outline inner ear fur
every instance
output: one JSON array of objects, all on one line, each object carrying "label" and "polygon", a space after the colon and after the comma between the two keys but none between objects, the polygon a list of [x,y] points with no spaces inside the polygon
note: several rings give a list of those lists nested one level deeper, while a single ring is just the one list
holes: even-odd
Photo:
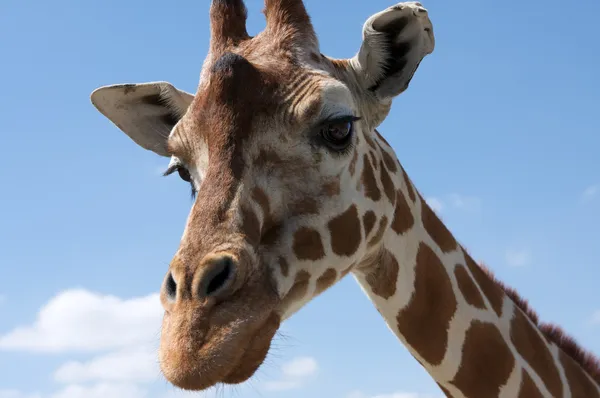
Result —
[{"label": "inner ear fur", "polygon": [[416,3],[400,3],[374,15],[367,20],[363,27],[363,42],[359,51],[353,60],[358,74],[362,79],[363,88],[374,94],[378,99],[383,100],[391,98],[400,94],[406,90],[414,74],[424,57],[433,52],[435,45],[433,28],[426,9]]}]

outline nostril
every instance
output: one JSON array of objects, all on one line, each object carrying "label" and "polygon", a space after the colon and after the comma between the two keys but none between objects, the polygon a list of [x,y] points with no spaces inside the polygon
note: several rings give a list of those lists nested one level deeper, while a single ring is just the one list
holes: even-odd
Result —
[{"label": "nostril", "polygon": [[169,300],[174,300],[176,299],[177,289],[177,284],[173,277],[171,272],[169,272],[166,278],[165,283],[165,287],[164,285],[166,295]]},{"label": "nostril", "polygon": [[212,296],[220,292],[229,282],[233,275],[235,266],[234,261],[230,256],[224,256],[215,260],[210,266],[211,267],[204,276],[200,292],[206,296]]}]

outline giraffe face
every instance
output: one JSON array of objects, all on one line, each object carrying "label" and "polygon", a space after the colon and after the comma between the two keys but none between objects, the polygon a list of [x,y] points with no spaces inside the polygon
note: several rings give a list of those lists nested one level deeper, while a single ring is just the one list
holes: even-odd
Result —
[{"label": "giraffe face", "polygon": [[[162,284],[161,301],[165,311],[161,335],[160,362],[163,373],[171,383],[185,389],[202,390],[219,383],[238,384],[252,376],[264,360],[280,323],[375,252],[384,232],[382,227],[368,242],[364,235],[372,213],[391,220],[395,192],[387,192],[384,171],[389,169],[390,155],[377,144],[374,129],[388,112],[392,97],[404,91],[422,58],[434,49],[430,22],[416,2],[390,8],[368,19],[363,31],[364,41],[358,54],[350,60],[334,61],[319,54],[317,41],[301,1],[266,1],[267,29],[251,39],[237,18],[246,14],[241,1],[214,1],[211,10],[212,34],[211,50],[204,64],[197,93],[193,96],[164,83],[110,86],[96,90],[91,98],[97,108],[141,146],[171,159],[166,174],[176,173],[190,185],[195,197],[180,244]],[[389,56],[395,60],[389,65],[384,64]]]}]

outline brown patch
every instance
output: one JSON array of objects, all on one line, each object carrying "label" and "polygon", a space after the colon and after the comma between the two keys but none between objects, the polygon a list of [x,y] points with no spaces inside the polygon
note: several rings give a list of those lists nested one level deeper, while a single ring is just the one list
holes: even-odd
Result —
[{"label": "brown patch", "polygon": [[511,324],[510,334],[513,345],[524,359],[540,377],[553,397],[562,397],[562,383],[553,358],[546,343],[525,315],[520,309],[516,309]]},{"label": "brown patch", "polygon": [[547,340],[552,342],[558,346],[563,352],[581,366],[592,378],[596,383],[600,384],[600,359],[590,352],[584,349],[570,336],[563,330],[555,325],[540,322],[537,314],[529,305],[527,301],[523,298],[513,289],[498,281],[490,270],[486,267],[480,264],[476,264],[468,253],[464,251],[466,261],[467,265],[481,289],[490,302],[495,312],[500,316],[501,314],[502,302],[504,295],[508,296],[514,303],[540,330]]},{"label": "brown patch", "polygon": [[269,199],[266,193],[261,188],[257,187],[255,187],[252,191],[252,198],[258,203],[262,210],[263,214],[266,219],[270,213],[270,208]]},{"label": "brown patch", "polygon": [[287,277],[289,273],[289,265],[287,261],[284,257],[279,257],[279,264],[281,272],[284,277]]},{"label": "brown patch", "polygon": [[600,361],[596,356],[582,348],[575,340],[575,339],[565,333],[562,329],[555,325],[543,323],[539,325],[541,331],[546,337],[557,345],[563,352],[575,362],[600,386]]},{"label": "brown patch", "polygon": [[372,289],[373,293],[385,299],[388,299],[394,295],[396,291],[396,284],[399,272],[399,266],[397,261],[393,254],[387,250],[385,248],[378,261],[376,261],[365,275],[365,279]]},{"label": "brown patch", "polygon": [[362,135],[365,139],[365,140],[372,149],[377,149],[377,148],[373,140],[369,135],[369,133],[366,133]]},{"label": "brown patch", "polygon": [[410,229],[414,224],[414,218],[411,210],[402,192],[398,191],[397,193],[396,204],[393,221],[391,227],[398,235],[402,234]]},{"label": "brown patch", "polygon": [[504,291],[495,282],[472,258],[465,250],[464,253],[466,264],[478,285],[489,302],[496,314],[500,317],[502,313],[502,309],[504,297]]},{"label": "brown patch", "polygon": [[526,370],[522,368],[522,379],[518,397],[516,398],[544,398],[543,396]]},{"label": "brown patch", "polygon": [[281,224],[273,224],[273,220],[269,219],[265,220],[265,225],[263,226],[263,230],[261,238],[261,244],[265,246],[272,246],[277,243],[281,235],[281,228],[282,228]]},{"label": "brown patch", "polygon": [[282,300],[281,304],[281,308],[285,310],[294,302],[303,299],[306,295],[308,291],[309,284],[310,278],[310,274],[304,270],[300,270],[296,275],[293,286],[292,287]]},{"label": "brown patch", "polygon": [[388,223],[388,219],[385,215],[380,220],[379,224],[378,229],[374,236],[369,240],[368,245],[369,246],[371,247],[379,243],[382,239],[384,235]]},{"label": "brown patch", "polygon": [[393,158],[387,151],[382,148],[381,150],[384,163],[390,172],[394,173],[398,170],[397,169],[396,163]]},{"label": "brown patch", "polygon": [[373,168],[370,163],[367,154],[364,155],[364,160],[362,176],[362,182],[364,189],[365,196],[376,202],[380,200],[381,196],[381,193],[376,181]]},{"label": "brown patch", "polygon": [[372,229],[375,224],[376,220],[376,216],[374,212],[370,210],[368,210],[363,216],[363,221],[365,233],[365,239],[367,238]]},{"label": "brown patch", "polygon": [[380,178],[386,195],[389,201],[395,206],[396,193],[394,184],[390,177],[388,172],[381,160],[380,174]]},{"label": "brown patch", "polygon": [[351,176],[354,176],[356,171],[356,166],[358,158],[358,153],[356,149],[353,152],[352,158],[349,165],[349,169]]},{"label": "brown patch", "polygon": [[301,199],[292,203],[289,207],[290,215],[293,216],[306,215],[310,214],[315,215],[313,214],[318,214],[319,209],[318,202],[313,198],[309,197],[305,197]]},{"label": "brown patch", "polygon": [[409,345],[428,363],[434,366],[440,364],[444,357],[447,348],[449,323],[457,308],[457,303],[447,271],[440,260],[428,245],[421,243],[417,253],[415,271],[414,292],[407,306],[400,311],[397,317],[397,324],[399,331],[404,337]]},{"label": "brown patch", "polygon": [[466,302],[470,305],[477,308],[484,309],[486,308],[485,303],[478,288],[464,266],[458,263],[455,267],[454,272],[457,282],[460,291]]},{"label": "brown patch", "polygon": [[422,223],[427,232],[443,252],[447,253],[456,249],[458,244],[451,233],[440,219],[431,209],[424,199],[421,200],[422,206]]},{"label": "brown patch", "polygon": [[331,237],[331,246],[334,253],[340,256],[349,256],[355,253],[358,249],[362,238],[361,233],[361,226],[358,211],[356,205],[353,204],[345,211],[329,221],[328,226]]},{"label": "brown patch", "polygon": [[332,197],[340,194],[341,190],[340,184],[340,180],[336,179],[323,184],[321,188],[321,193],[329,197]]},{"label": "brown patch", "polygon": [[322,242],[321,237],[319,232],[313,229],[306,227],[300,227],[294,234],[293,250],[299,260],[310,260],[317,261],[325,256],[324,248]]},{"label": "brown patch", "polygon": [[255,187],[252,191],[252,197],[255,202],[258,203],[261,208],[263,215],[263,221],[261,229],[261,242],[268,245],[275,237],[273,233],[276,228],[274,226],[274,221],[271,216],[269,199],[266,193],[260,187]]},{"label": "brown patch", "polygon": [[316,294],[320,294],[328,288],[333,285],[336,280],[337,276],[337,272],[334,268],[329,268],[317,279],[316,284]]},{"label": "brown patch", "polygon": [[466,397],[497,397],[500,391],[500,387],[506,383],[515,365],[515,359],[500,332],[494,324],[480,321],[474,320],[466,333],[462,353],[462,359],[460,367],[452,382]]},{"label": "brown patch", "polygon": [[573,398],[598,398],[600,395],[597,388],[584,372],[581,366],[580,366],[574,361],[572,357],[562,352],[559,353],[559,358],[565,372],[565,376],[569,384],[570,390]]},{"label": "brown patch", "polygon": [[370,160],[371,158],[371,163],[375,170],[379,169],[378,168],[378,165],[376,156],[374,152],[369,152]]},{"label": "brown patch", "polygon": [[403,176],[405,183],[407,191],[411,200],[411,201],[415,202],[416,200],[416,194],[413,187],[411,182],[404,168],[401,167]]},{"label": "brown patch", "polygon": [[254,165],[260,167],[264,167],[269,165],[272,166],[281,164],[283,162],[279,155],[273,150],[261,149],[258,155],[254,161]]},{"label": "brown patch", "polygon": [[260,237],[260,223],[258,218],[253,210],[249,208],[244,206],[241,211],[242,211],[242,231],[244,234],[247,241],[253,246],[259,245]]}]

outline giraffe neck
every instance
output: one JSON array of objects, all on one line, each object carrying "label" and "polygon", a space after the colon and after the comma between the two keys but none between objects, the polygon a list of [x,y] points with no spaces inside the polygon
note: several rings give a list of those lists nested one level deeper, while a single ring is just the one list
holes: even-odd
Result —
[{"label": "giraffe neck", "polygon": [[380,250],[353,271],[354,276],[393,332],[434,379],[447,396],[468,398],[483,397],[600,397],[600,376],[587,371],[583,364],[572,353],[576,346],[573,340],[571,350],[566,350],[560,333],[546,325],[539,325],[536,316],[516,294],[496,281],[490,273],[474,262],[415,189],[402,168],[394,181],[399,189],[394,220],[384,238]]}]

